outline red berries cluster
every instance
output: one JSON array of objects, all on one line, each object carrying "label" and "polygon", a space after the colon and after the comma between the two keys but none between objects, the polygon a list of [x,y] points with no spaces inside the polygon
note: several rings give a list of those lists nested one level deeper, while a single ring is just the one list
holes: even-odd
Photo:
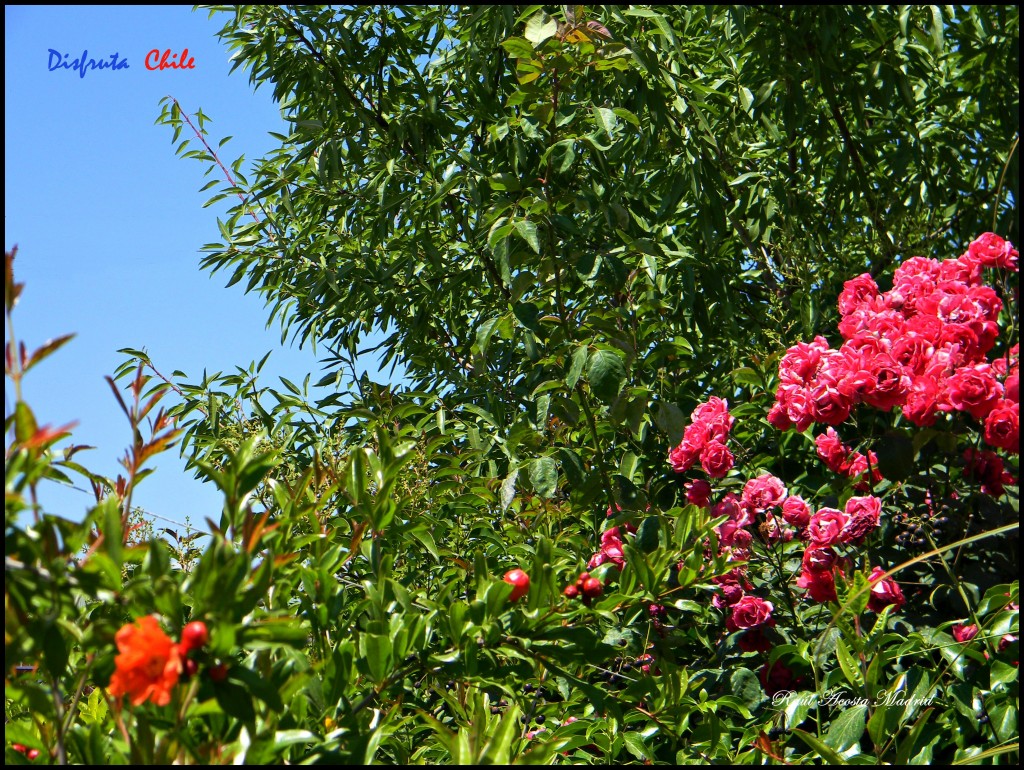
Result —
[{"label": "red berries cluster", "polygon": [[[188,623],[182,630],[181,641],[177,648],[183,660],[182,665],[182,673],[186,679],[198,673],[199,665],[196,660],[188,655],[193,651],[201,650],[209,643],[209,634],[206,624],[201,621],[195,621]],[[226,664],[219,662],[207,667],[207,673],[211,681],[216,682],[224,681],[228,674],[228,668]]]},{"label": "red berries cluster", "polygon": [[571,584],[564,589],[564,595],[570,599],[579,597],[586,606],[590,605],[593,599],[599,597],[603,591],[602,583],[596,578],[591,576],[588,572],[584,571],[579,576],[575,584]]},{"label": "red berries cluster", "polygon": [[35,748],[30,749],[19,743],[12,743],[11,746],[13,750],[23,754],[30,760],[34,760],[38,757],[40,752]]}]

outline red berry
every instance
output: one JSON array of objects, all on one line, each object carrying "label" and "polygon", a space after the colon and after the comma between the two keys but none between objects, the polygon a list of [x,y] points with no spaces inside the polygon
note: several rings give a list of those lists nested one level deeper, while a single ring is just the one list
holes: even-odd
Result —
[{"label": "red berry", "polygon": [[572,599],[576,598],[579,594],[579,590],[576,585],[568,585],[564,590],[564,594],[567,598]]},{"label": "red berry", "polygon": [[516,602],[528,592],[530,585],[530,579],[528,574],[521,569],[512,569],[504,575],[503,580],[513,586],[513,590],[510,596],[510,602]]},{"label": "red berry", "polygon": [[194,621],[189,623],[183,628],[181,638],[181,644],[182,652],[186,653],[194,649],[200,649],[208,643],[209,639],[209,634],[205,623],[201,621]]},{"label": "red berry", "polygon": [[22,753],[27,753],[27,747],[22,744],[18,743],[12,743],[11,748],[15,751]]},{"label": "red berry", "polygon": [[602,591],[602,587],[601,583],[597,578],[589,577],[584,583],[582,592],[586,598],[595,598],[601,595]]},{"label": "red berry", "polygon": [[209,668],[208,671],[209,678],[214,682],[222,682],[228,677],[228,668],[226,664],[222,663],[217,663]]},{"label": "red berry", "polygon": [[198,670],[198,665],[194,659],[186,658],[183,663],[183,669],[182,673],[184,678],[188,679],[195,675]]},{"label": "red berry", "polygon": [[39,756],[39,751],[33,748],[27,751],[26,755],[29,760],[33,760]]}]

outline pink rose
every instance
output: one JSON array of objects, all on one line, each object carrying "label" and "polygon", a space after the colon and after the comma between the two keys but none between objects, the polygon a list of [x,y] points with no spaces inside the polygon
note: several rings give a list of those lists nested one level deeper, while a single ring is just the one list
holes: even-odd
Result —
[{"label": "pink rose", "polygon": [[1004,383],[1004,387],[1006,398],[1016,403],[1019,403],[1019,367],[1015,366],[1008,374]]},{"label": "pink rose", "polygon": [[848,521],[848,517],[844,512],[829,508],[823,508],[811,517],[808,526],[808,537],[813,544],[820,546],[831,546],[841,542],[841,534]]},{"label": "pink rose", "polygon": [[811,519],[811,511],[809,506],[803,498],[797,495],[792,495],[785,500],[782,507],[782,516],[786,522],[798,528],[805,528]]},{"label": "pink rose", "polygon": [[987,365],[964,367],[958,370],[948,380],[948,403],[956,410],[969,412],[975,419],[983,420],[1003,396],[1003,387],[989,370]]},{"label": "pink rose", "polygon": [[867,608],[877,613],[887,606],[894,605],[898,610],[905,602],[902,590],[892,577],[882,578],[886,571],[880,567],[874,567],[869,577],[869,581],[873,584]]},{"label": "pink rose", "polygon": [[940,263],[939,281],[955,281],[970,285],[977,285],[982,279],[982,265],[968,253],[956,259],[947,259]]},{"label": "pink rose", "polygon": [[970,244],[967,253],[981,264],[987,267],[999,267],[1018,272],[1018,252],[1012,244],[994,233],[988,232],[981,235]]},{"label": "pink rose", "polygon": [[774,625],[772,614],[774,608],[772,603],[750,595],[746,595],[737,601],[732,607],[732,613],[727,622],[727,627],[729,631],[754,628],[767,624]]},{"label": "pink rose", "polygon": [[858,543],[862,542],[866,535],[878,528],[880,524],[881,500],[873,496],[865,496],[863,497],[851,497],[846,503],[845,512],[850,517],[841,534],[842,542]]},{"label": "pink rose", "polygon": [[871,383],[863,395],[864,402],[880,410],[887,411],[904,403],[912,389],[912,380],[901,364],[887,354],[881,354],[871,359],[869,363],[871,376]]},{"label": "pink rose", "polygon": [[712,605],[719,609],[736,604],[744,595],[744,591],[739,585],[733,584],[725,584],[721,586],[721,595],[717,594],[712,598]]},{"label": "pink rose", "polygon": [[951,629],[954,639],[960,643],[965,643],[973,639],[977,634],[979,630],[978,626],[974,624],[955,624]]},{"label": "pink rose", "polygon": [[815,442],[818,455],[832,472],[842,475],[847,475],[850,468],[850,458],[851,450],[840,439],[834,428],[828,427],[825,433],[816,437]]},{"label": "pink rose", "polygon": [[685,495],[688,503],[704,508],[710,507],[710,498],[712,491],[712,487],[706,480],[698,479],[685,484]]},{"label": "pink rose", "polygon": [[809,596],[814,602],[823,603],[837,601],[837,597],[834,574],[830,571],[811,570],[805,569],[797,580],[796,585],[807,590]]},{"label": "pink rose", "polygon": [[748,480],[744,487],[741,499],[743,505],[751,508],[757,513],[762,513],[781,504],[786,495],[786,489],[782,481],[773,475],[769,474],[763,474],[757,478]]},{"label": "pink rose", "polygon": [[729,414],[727,401],[717,397],[711,397],[708,401],[697,406],[691,415],[691,419],[694,424],[704,424],[707,428],[709,439],[716,439],[725,444],[734,421],[733,417]]},{"label": "pink rose", "polygon": [[996,404],[985,419],[984,432],[985,441],[993,446],[1004,449],[1012,454],[1019,454],[1019,403],[1004,399]]},{"label": "pink rose", "polygon": [[986,450],[977,450],[969,448],[964,451],[963,457],[965,462],[965,475],[968,479],[979,482],[983,493],[996,497],[1003,496],[1005,484],[1014,482],[1013,477],[1005,471],[1002,459],[996,453]]},{"label": "pink rose", "polygon": [[811,546],[806,549],[802,558],[802,567],[805,571],[824,572],[831,572],[838,564],[838,557],[835,551],[830,547]]},{"label": "pink rose", "polygon": [[774,515],[768,514],[761,525],[760,530],[765,538],[770,543],[774,543],[779,541],[788,542],[792,540],[794,536],[793,530],[783,525],[781,520]]},{"label": "pink rose", "polygon": [[910,421],[920,427],[929,427],[936,421],[942,402],[942,389],[935,377],[925,376],[920,376],[915,378],[910,392],[902,408],[903,414]]},{"label": "pink rose", "polygon": [[711,440],[705,446],[700,456],[700,464],[710,478],[723,478],[733,466],[734,458],[731,452],[724,444],[717,440]]},{"label": "pink rose", "polygon": [[845,316],[862,307],[872,308],[874,302],[880,295],[878,287],[870,274],[864,273],[857,277],[846,281],[842,292],[839,297],[838,306],[841,315]]},{"label": "pink rose", "polygon": [[767,417],[768,422],[776,429],[782,431],[786,431],[793,427],[793,423],[789,418],[783,404],[776,402],[769,411]]},{"label": "pink rose", "polygon": [[741,505],[741,500],[732,492],[728,492],[712,509],[712,517],[727,516],[739,527],[746,527],[751,525],[754,521],[753,517],[748,509]]}]

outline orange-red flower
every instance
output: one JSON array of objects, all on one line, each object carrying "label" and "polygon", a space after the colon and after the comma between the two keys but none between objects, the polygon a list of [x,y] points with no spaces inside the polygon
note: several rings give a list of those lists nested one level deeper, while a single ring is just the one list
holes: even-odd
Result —
[{"label": "orange-red flower", "polygon": [[132,704],[137,706],[149,700],[160,707],[170,702],[172,688],[177,684],[182,668],[181,654],[178,647],[162,630],[154,617],[145,616],[121,628],[114,637],[120,654],[115,659],[116,670],[110,681],[109,692],[115,697],[129,695]]}]

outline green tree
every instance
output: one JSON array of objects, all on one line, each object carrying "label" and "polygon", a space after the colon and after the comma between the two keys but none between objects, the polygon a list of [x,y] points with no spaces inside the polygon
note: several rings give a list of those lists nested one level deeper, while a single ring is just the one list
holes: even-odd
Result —
[{"label": "green tree", "polygon": [[[263,294],[286,335],[330,350],[326,364],[342,382],[352,359],[372,334],[385,363],[401,364],[415,390],[431,394],[439,421],[453,416],[482,434],[491,477],[530,465],[533,488],[547,497],[566,481],[585,505],[611,505],[658,480],[666,437],[678,441],[682,412],[723,383],[766,388],[769,355],[795,336],[814,334],[835,318],[833,299],[845,280],[864,271],[880,277],[900,258],[953,247],[990,228],[1012,238],[1017,226],[1019,96],[1016,84],[1019,15],[1013,7],[742,7],[599,7],[358,7],[346,9],[244,7],[230,10],[221,35],[257,87],[269,83],[293,129],[277,149],[216,196],[240,195],[203,264]],[[184,120],[177,104],[167,103],[163,116],[179,136]],[[211,151],[189,153],[213,165]]]}]

